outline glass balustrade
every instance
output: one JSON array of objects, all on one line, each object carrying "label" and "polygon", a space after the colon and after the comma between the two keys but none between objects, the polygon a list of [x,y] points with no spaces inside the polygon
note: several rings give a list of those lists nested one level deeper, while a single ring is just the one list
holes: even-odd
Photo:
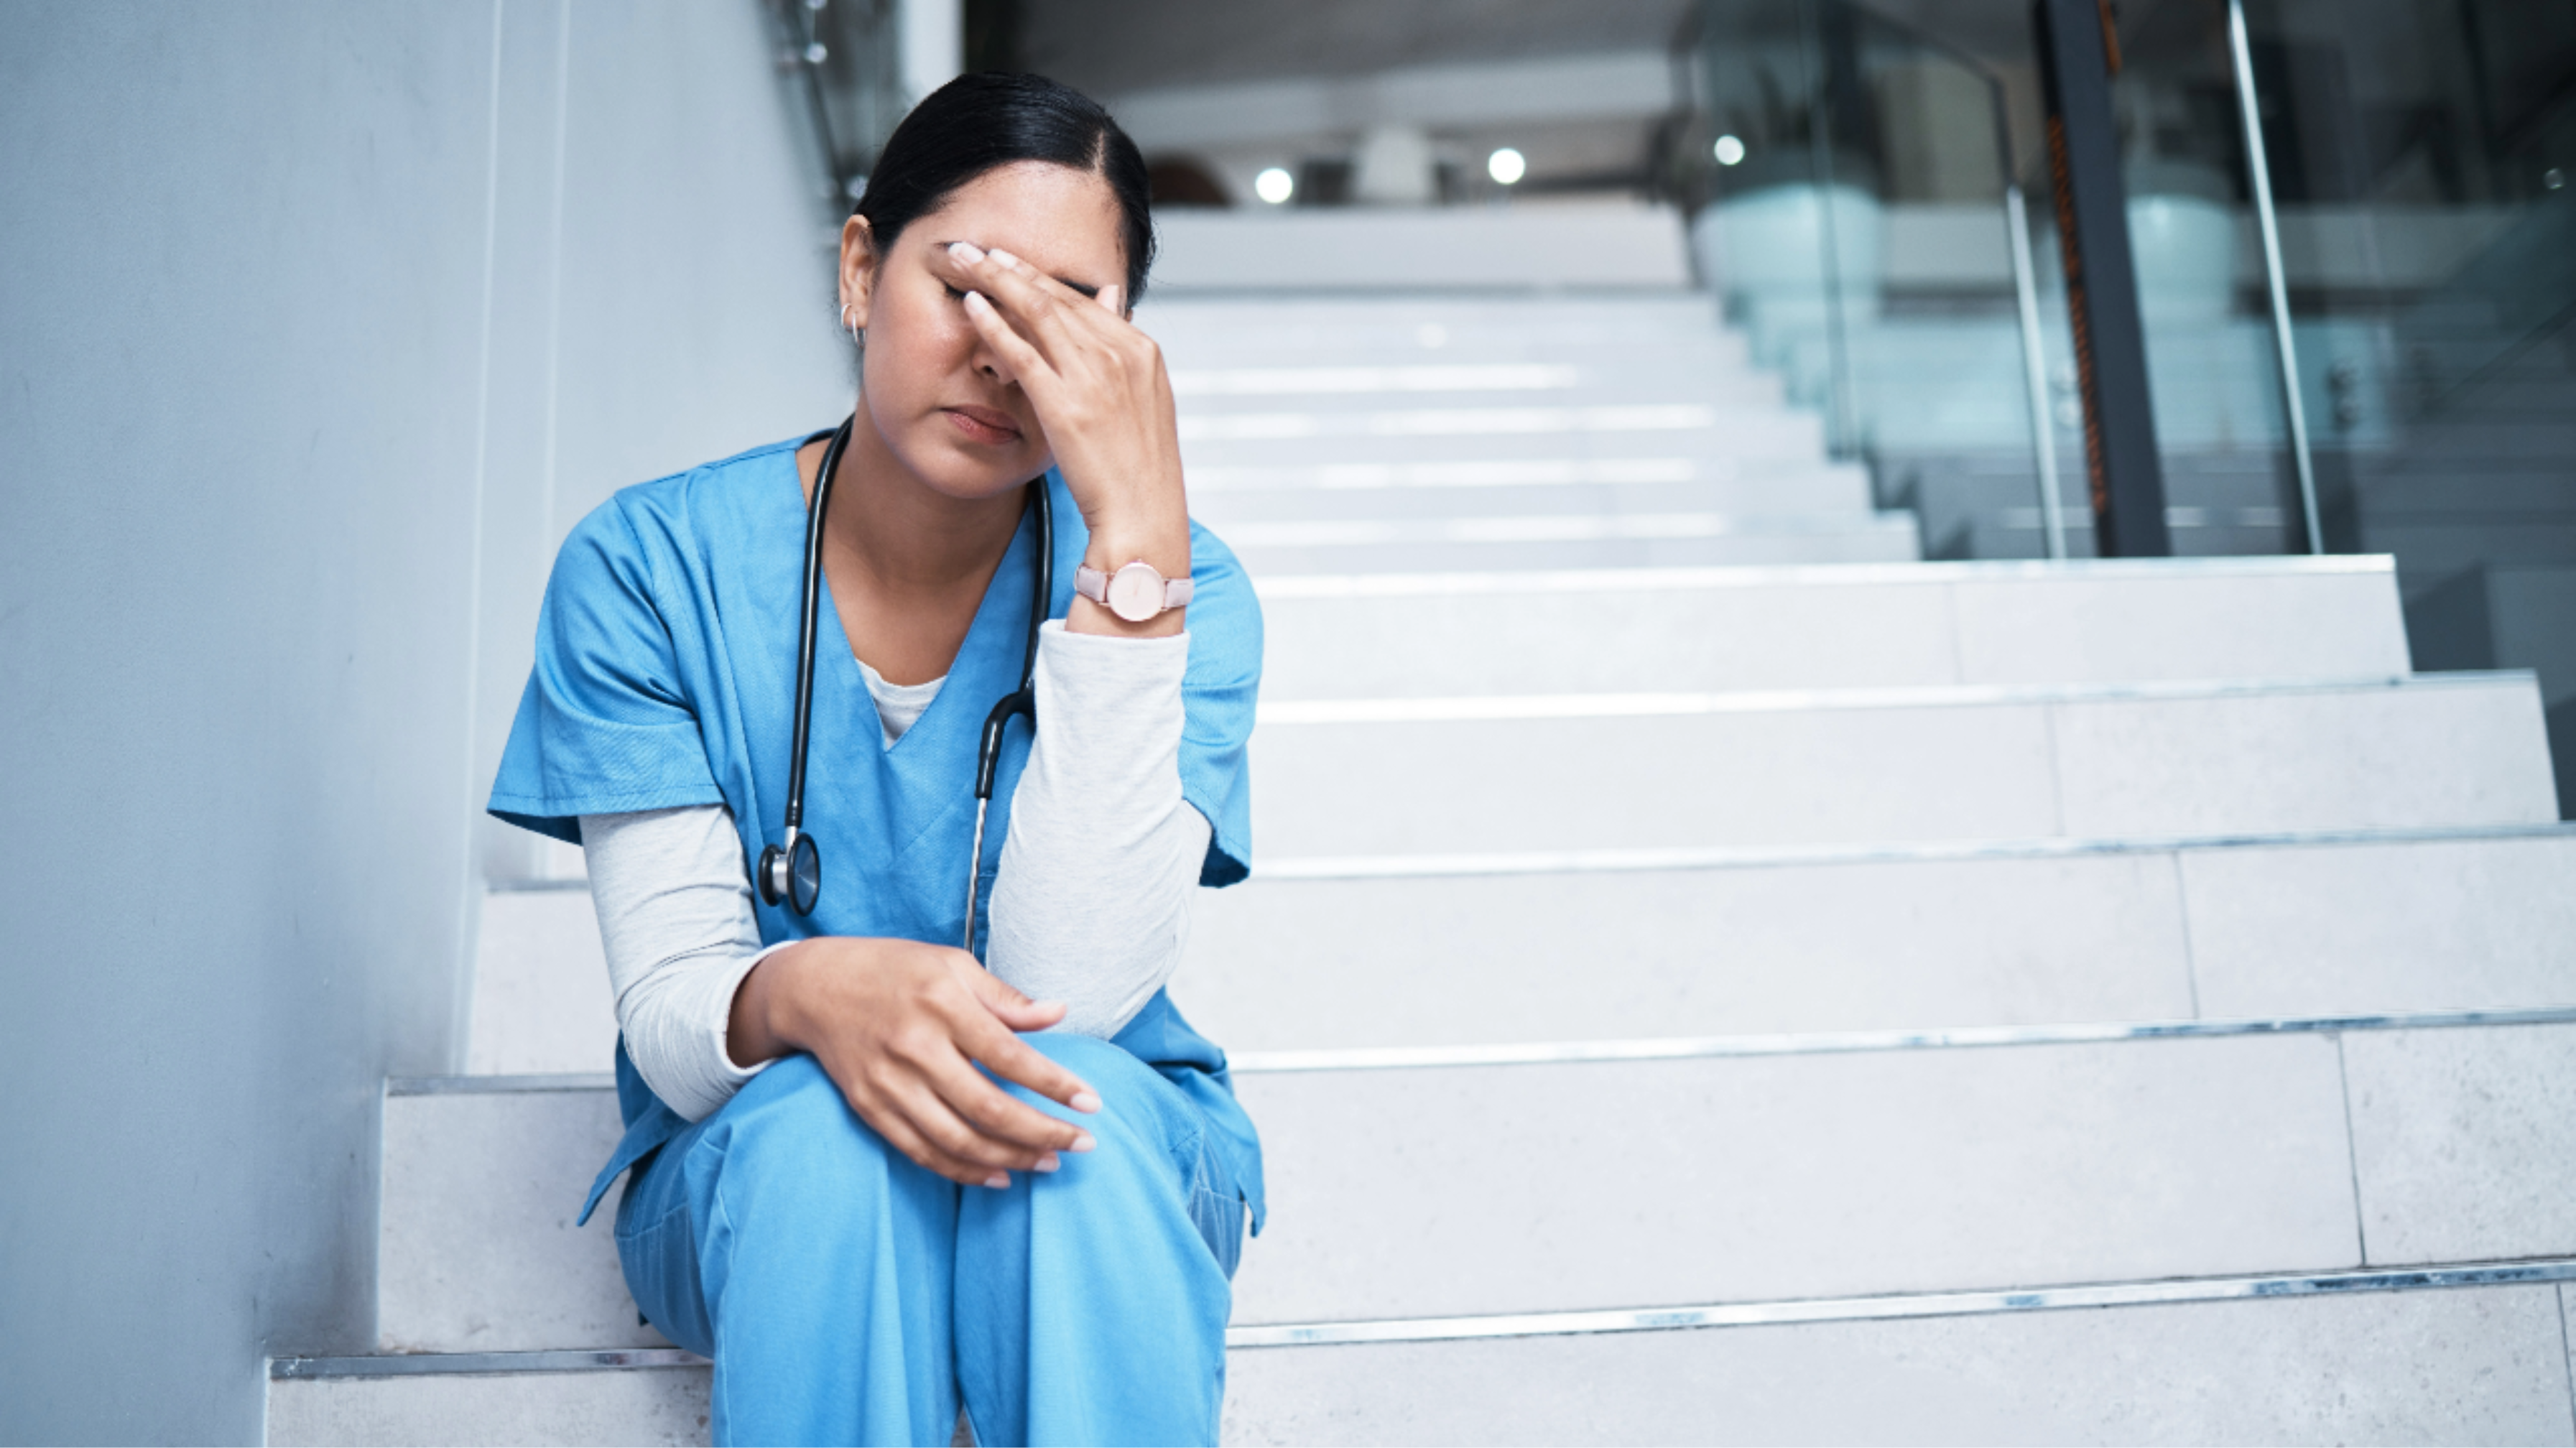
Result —
[{"label": "glass balustrade", "polygon": [[1693,208],[1692,241],[1701,267],[1762,363],[1781,372],[1793,401],[1823,413],[1834,451],[1870,464],[1880,506],[1918,512],[1928,553],[1940,557],[2032,557],[2085,548],[2082,514],[2055,505],[2082,494],[2059,460],[2081,467],[2062,298],[2049,310],[2055,253],[2036,249],[2014,156],[2005,73],[1872,10],[1838,0],[1708,0],[1684,50],[1694,87],[1694,174],[1679,189]]},{"label": "glass balustrade", "polygon": [[2245,5],[2247,40],[2287,273],[2287,290],[2330,547],[2395,555],[2417,668],[2529,667],[2538,670],[2565,813],[2576,818],[2576,0],[2263,0]]},{"label": "glass balustrade", "polygon": [[[2212,0],[2121,7],[2114,92],[2155,424],[2178,554],[2362,551],[2394,554],[2419,668],[2537,668],[2557,757],[2576,761],[2576,0]],[[1704,0],[1675,57],[1693,85],[1676,178],[1705,277],[1796,401],[1823,414],[1836,453],[1868,463],[1881,505],[1916,510],[1933,557],[2000,558],[2092,553],[2063,277],[2039,137],[2038,79],[2026,5],[2000,0],[1982,9],[1909,0]]]}]

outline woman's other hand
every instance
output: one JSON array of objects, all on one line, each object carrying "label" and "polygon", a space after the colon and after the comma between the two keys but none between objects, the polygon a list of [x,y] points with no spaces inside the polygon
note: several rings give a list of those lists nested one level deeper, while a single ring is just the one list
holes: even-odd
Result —
[{"label": "woman's other hand", "polygon": [[1098,1111],[1100,1101],[1085,1083],[1014,1034],[1054,1026],[1065,1012],[1062,1003],[1035,1003],[985,970],[964,950],[899,939],[817,937],[774,953],[755,968],[735,994],[728,1034],[728,1051],[741,1066],[800,1050],[812,1052],[860,1118],[918,1165],[964,1185],[1007,1186],[1009,1170],[1056,1171],[1059,1151],[1090,1151],[1091,1135],[1005,1094],[976,1065],[1080,1112]]},{"label": "woman's other hand", "polygon": [[[1158,345],[1126,320],[1119,288],[1114,283],[1090,298],[1009,254],[958,241],[932,260],[945,281],[966,293],[964,307],[978,334],[1028,398],[1092,537],[1086,561],[1107,572],[1140,557],[1170,579],[1189,576],[1189,524],[1172,389]],[[1136,627],[1099,610],[1090,632],[1177,633],[1182,619],[1176,610]]]}]

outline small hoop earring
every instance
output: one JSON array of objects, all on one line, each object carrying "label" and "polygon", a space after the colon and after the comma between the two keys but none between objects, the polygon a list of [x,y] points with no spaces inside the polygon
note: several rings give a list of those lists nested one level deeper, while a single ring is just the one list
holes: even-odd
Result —
[{"label": "small hoop earring", "polygon": [[851,319],[852,306],[846,303],[841,310],[840,316],[846,330],[848,330],[855,344],[864,345],[863,330]]}]

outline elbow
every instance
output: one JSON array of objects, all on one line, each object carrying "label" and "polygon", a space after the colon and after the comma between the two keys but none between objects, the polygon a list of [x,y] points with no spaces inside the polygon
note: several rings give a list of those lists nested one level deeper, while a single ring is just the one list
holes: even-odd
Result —
[{"label": "elbow", "polygon": [[708,1078],[707,1064],[692,1059],[705,1051],[700,1028],[680,987],[686,982],[669,972],[658,972],[634,983],[616,1002],[616,1016],[631,1064],[656,1097],[682,1118],[695,1123],[721,1108],[730,1097],[731,1090]]}]

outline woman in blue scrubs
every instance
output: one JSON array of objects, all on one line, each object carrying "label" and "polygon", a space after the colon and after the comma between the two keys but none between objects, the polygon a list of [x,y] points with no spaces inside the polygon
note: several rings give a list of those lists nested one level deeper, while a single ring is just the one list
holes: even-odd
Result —
[{"label": "woman in blue scrubs", "polygon": [[[1228,551],[1187,517],[1170,386],[1157,350],[1128,320],[1152,255],[1143,163],[1131,141],[1087,98],[1037,77],[963,77],[924,101],[893,135],[842,238],[841,318],[862,345],[862,387],[825,508],[804,829],[823,845],[824,886],[809,915],[750,888],[755,863],[784,837],[809,505],[827,447],[819,434],[624,490],[575,528],[559,555],[540,619],[537,659],[491,799],[497,816],[588,847],[623,1030],[615,1064],[627,1130],[583,1212],[626,1173],[616,1232],[629,1286],[652,1323],[713,1362],[717,1442],[1050,1442],[1213,1442],[1232,1272],[1246,1226],[1260,1227],[1260,1150],[1215,1047],[1190,1029],[1163,992],[1190,887],[1233,883],[1249,870],[1247,742],[1260,663],[1258,606]],[[973,788],[986,709],[1018,686],[1039,570],[1036,489],[1051,501],[1053,549],[1034,726],[1006,732],[989,822],[979,834]],[[1012,969],[1074,1002],[1034,1000],[1003,978]]]}]

